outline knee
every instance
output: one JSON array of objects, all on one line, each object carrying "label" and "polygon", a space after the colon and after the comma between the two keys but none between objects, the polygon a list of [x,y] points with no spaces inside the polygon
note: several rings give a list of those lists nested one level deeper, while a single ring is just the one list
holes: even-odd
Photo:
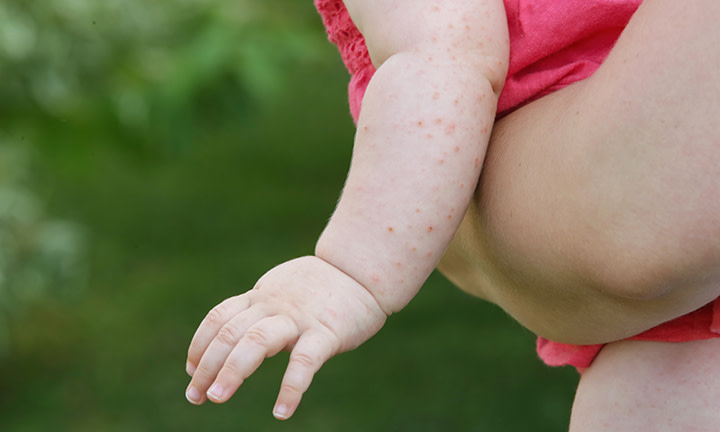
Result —
[{"label": "knee", "polygon": [[686,295],[690,297],[696,295],[713,299],[720,295],[720,224],[707,223],[703,224],[676,224],[671,228],[647,227],[653,223],[647,223],[644,229],[623,230],[617,233],[605,233],[591,252],[587,254],[588,259],[583,266],[587,278],[591,285],[608,295],[629,300],[650,300],[666,296]]}]

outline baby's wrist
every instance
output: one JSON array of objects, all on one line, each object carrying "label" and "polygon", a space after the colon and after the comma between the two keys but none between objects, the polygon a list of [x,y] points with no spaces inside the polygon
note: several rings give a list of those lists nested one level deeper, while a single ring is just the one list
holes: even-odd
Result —
[{"label": "baby's wrist", "polygon": [[348,249],[346,241],[337,246],[330,241],[324,240],[322,236],[316,247],[315,256],[329,264],[364,288],[374,298],[378,305],[388,316],[400,310],[412,299],[419,289],[419,287],[410,286],[414,282],[404,279],[410,279],[399,273],[395,273],[385,270],[392,266],[380,261],[380,253],[368,253],[366,257],[358,256],[357,248]]}]

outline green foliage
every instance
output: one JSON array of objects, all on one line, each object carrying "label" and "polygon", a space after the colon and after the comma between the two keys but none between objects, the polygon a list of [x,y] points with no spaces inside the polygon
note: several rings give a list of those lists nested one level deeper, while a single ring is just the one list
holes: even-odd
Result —
[{"label": "green foliage", "polygon": [[311,9],[294,7],[293,2],[278,0],[261,3],[247,0],[177,0],[165,2],[148,2],[140,0],[53,0],[38,2],[11,0],[0,3],[0,152],[0,351],[7,346],[3,343],[4,323],[11,312],[18,313],[27,299],[78,288],[85,278],[86,247],[80,225],[48,218],[32,177],[44,177],[30,166],[41,162],[33,157],[57,159],[56,168],[77,173],[92,170],[90,156],[106,145],[141,159],[153,159],[178,153],[203,139],[204,131],[228,120],[245,121],[251,109],[260,109],[273,103],[289,85],[287,67],[322,62],[321,46],[328,46]]},{"label": "green foliage", "polygon": [[0,430],[9,432],[64,431],[143,432],[224,430],[257,431],[438,431],[451,430],[556,431],[565,428],[576,374],[571,370],[547,370],[535,358],[532,338],[496,308],[461,294],[437,275],[403,312],[392,317],[381,333],[362,348],[334,359],[321,370],[295,418],[280,426],[270,414],[287,356],[268,360],[227,405],[194,407],[184,400],[186,349],[197,324],[215,303],[250,288],[262,273],[280,261],[311,252],[316,238],[335,205],[349,162],[353,129],[346,103],[347,75],[334,48],[328,42],[310,0],[2,0],[0,8],[0,230],[0,319],[4,319],[12,350],[0,357]]},{"label": "green foliage", "polygon": [[85,243],[80,227],[76,224],[51,218],[46,215],[41,200],[32,189],[30,154],[27,148],[14,145],[0,139],[0,357],[9,350],[6,323],[27,304],[48,295],[76,293],[82,286],[86,276],[85,257],[84,253]]},{"label": "green foliage", "polygon": [[20,121],[29,130],[28,121],[52,117],[77,126],[92,124],[114,129],[118,142],[152,152],[170,135],[172,148],[187,143],[195,137],[194,124],[213,121],[220,111],[228,108],[236,116],[276,98],[287,86],[287,69],[318,60],[319,47],[326,44],[317,19],[288,1],[212,0],[179,0],[160,2],[136,0],[52,0],[41,2],[11,0],[0,4],[0,70],[4,71],[0,85],[0,124],[6,128]]}]

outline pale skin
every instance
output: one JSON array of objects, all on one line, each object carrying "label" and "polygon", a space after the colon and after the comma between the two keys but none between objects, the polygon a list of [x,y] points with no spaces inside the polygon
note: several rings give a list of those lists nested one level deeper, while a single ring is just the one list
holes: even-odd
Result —
[{"label": "pale skin", "polygon": [[[720,57],[714,19],[720,12],[713,0],[692,2],[646,1],[604,66],[592,78],[524,107],[496,124],[489,153],[485,157],[497,96],[503,82],[507,51],[502,2],[480,1],[346,1],[355,22],[365,36],[378,71],[367,91],[358,126],[351,169],[338,208],[318,242],[316,255],[285,263],[268,272],[250,292],[227,300],[210,312],[197,331],[189,350],[188,369],[193,377],[187,393],[193,403],[224,402],[266,357],[286,349],[292,352],[274,411],[276,418],[289,418],[315,373],[329,357],[358,346],[380,329],[388,315],[401,309],[412,298],[450,244],[440,268],[461,288],[499,304],[532,330],[556,340],[574,343],[599,343],[620,339],[692,310],[717,296],[720,283],[720,210],[719,89],[698,75],[719,69]],[[587,377],[611,376],[612,368],[599,367],[641,343],[623,342],[616,351],[605,349]],[[575,410],[573,431],[610,430],[583,421],[588,411]],[[597,385],[584,376],[578,393],[579,401],[591,401]],[[641,385],[655,379],[654,368],[639,367],[648,373],[627,374]],[[677,91],[679,77],[694,76]],[[473,196],[483,159],[483,176]],[[667,16],[674,18],[672,32],[668,31]],[[659,344],[680,350],[684,344]]]},{"label": "pale skin", "polygon": [[583,373],[575,396],[570,423],[570,432],[636,432],[641,431],[664,432],[716,432],[720,423],[720,412],[717,408],[720,393],[720,339],[705,340],[679,343],[670,343],[643,341],[622,341],[609,344],[602,350],[591,367]]},{"label": "pale skin", "polygon": [[720,68],[719,35],[715,23],[720,13],[720,4],[710,1],[677,3],[671,0],[644,1],[606,61],[592,77],[543,98],[500,120],[495,127],[476,197],[440,269],[462,288],[499,305],[535,333],[556,341],[575,344],[593,344],[623,339],[700,307],[720,295],[720,86],[716,71]]},{"label": "pale skin", "polygon": [[[590,78],[535,102],[500,120],[495,127],[476,197],[440,267],[460,288],[496,303],[536,333],[562,342],[594,344],[619,340],[693,310],[720,295],[720,78],[720,33],[716,24],[720,11],[719,1],[678,2],[670,0],[645,0],[602,67]],[[711,432],[719,425],[720,338],[683,343],[624,341],[608,344],[580,379],[572,414],[570,432],[690,431]]]}]

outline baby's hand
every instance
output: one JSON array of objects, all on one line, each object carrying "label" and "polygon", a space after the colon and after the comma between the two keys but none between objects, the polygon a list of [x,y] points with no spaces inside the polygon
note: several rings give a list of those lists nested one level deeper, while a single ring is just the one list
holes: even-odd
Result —
[{"label": "baby's hand", "polygon": [[218,403],[227,401],[247,377],[257,369],[264,359],[284,350],[292,351],[274,410],[277,419],[288,419],[294,412],[317,370],[333,355],[356,348],[379,330],[385,322],[386,315],[370,292],[363,286],[332,265],[317,257],[304,257],[284,263],[265,274],[253,289],[244,294],[227,299],[210,311],[197,330],[190,345],[187,365],[188,373],[193,377],[186,394],[189,401],[201,405],[207,398]]}]

